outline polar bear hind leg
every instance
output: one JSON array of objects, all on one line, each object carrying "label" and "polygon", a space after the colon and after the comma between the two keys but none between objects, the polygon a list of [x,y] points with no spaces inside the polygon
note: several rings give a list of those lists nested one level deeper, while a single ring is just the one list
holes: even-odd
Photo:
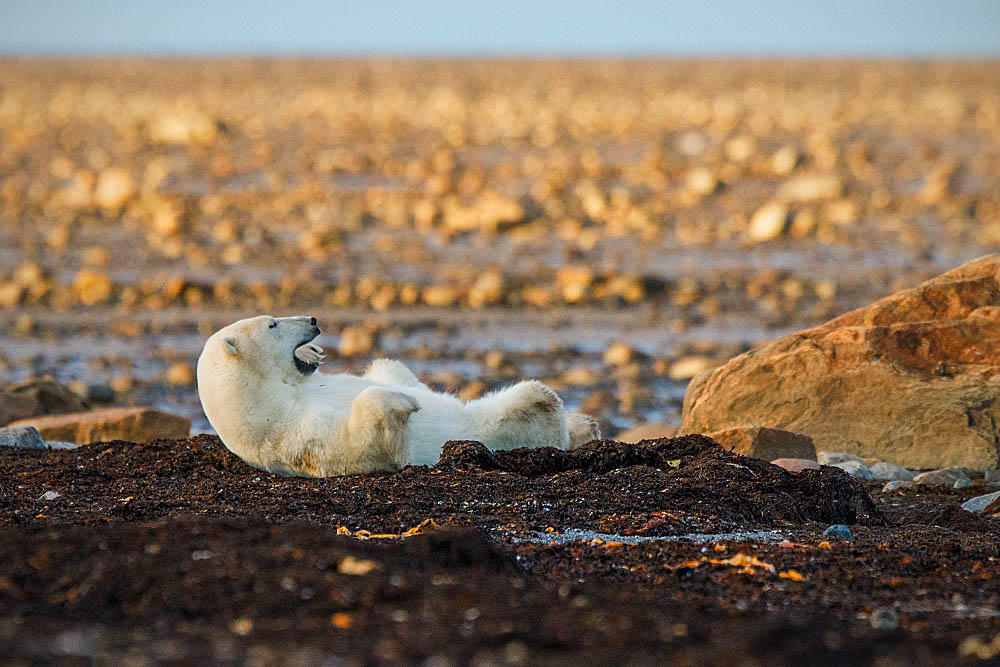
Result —
[{"label": "polar bear hind leg", "polygon": [[428,389],[404,364],[396,360],[388,359],[379,359],[372,362],[368,367],[363,377],[381,383],[410,387]]},{"label": "polar bear hind leg", "polygon": [[569,438],[570,436],[569,448],[574,449],[594,440],[599,440],[601,436],[600,428],[596,420],[592,417],[588,415],[579,413],[571,413],[566,416],[569,429]]},{"label": "polar bear hind leg", "polygon": [[490,449],[512,449],[520,447],[549,446],[565,449],[571,444],[566,414],[561,400],[553,390],[538,381],[525,381],[466,403],[476,422],[479,432],[477,436]]}]

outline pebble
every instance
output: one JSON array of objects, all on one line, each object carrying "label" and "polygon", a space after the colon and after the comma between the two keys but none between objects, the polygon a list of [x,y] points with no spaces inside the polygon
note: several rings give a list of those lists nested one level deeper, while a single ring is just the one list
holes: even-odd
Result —
[{"label": "pebble", "polygon": [[915,473],[902,466],[893,463],[885,462],[877,462],[868,468],[874,479],[879,479],[903,481],[910,481],[915,477]]},{"label": "pebble", "polygon": [[954,484],[954,488],[959,489],[969,487],[973,485],[971,481],[967,479],[957,479]]},{"label": "pebble", "polygon": [[41,495],[39,499],[49,501],[54,500],[62,495],[55,491],[48,491]]},{"label": "pebble", "polygon": [[860,463],[864,463],[864,459],[857,455],[845,452],[819,451],[817,454],[817,461],[822,465],[832,465],[847,461],[855,461]]},{"label": "pebble", "polygon": [[46,449],[46,443],[37,430],[32,426],[21,426],[19,427],[8,427],[0,428],[0,446],[33,449]]},{"label": "pebble", "polygon": [[970,499],[963,503],[961,507],[965,510],[973,513],[980,512],[992,503],[1000,499],[1000,490],[992,493],[979,496]]},{"label": "pebble", "polygon": [[896,630],[900,625],[898,613],[893,608],[877,608],[872,611],[870,618],[870,623],[872,628],[878,630]]},{"label": "pebble", "polygon": [[888,482],[883,486],[882,491],[885,492],[889,492],[898,490],[902,488],[908,488],[914,486],[912,481],[893,480]]},{"label": "pebble", "polygon": [[862,462],[849,460],[832,464],[833,467],[837,467],[857,478],[866,480],[873,479],[873,476],[868,467]]},{"label": "pebble", "polygon": [[667,371],[667,376],[673,380],[688,380],[701,373],[718,365],[718,362],[709,357],[697,355],[682,358],[670,365]]},{"label": "pebble", "polygon": [[835,524],[830,526],[823,532],[823,536],[836,538],[839,539],[850,540],[853,536],[850,530],[847,526],[840,524]]},{"label": "pebble", "polygon": [[758,209],[751,218],[747,232],[747,237],[754,242],[761,242],[774,239],[780,236],[786,227],[789,215],[789,207],[785,204],[778,202],[771,202]]},{"label": "pebble", "polygon": [[819,469],[820,465],[815,461],[806,459],[792,458],[779,458],[771,461],[771,464],[778,466],[790,472],[798,473],[804,470]]},{"label": "pebble", "polygon": [[954,486],[959,480],[971,481],[963,468],[954,467],[920,473],[912,479],[917,484]]}]

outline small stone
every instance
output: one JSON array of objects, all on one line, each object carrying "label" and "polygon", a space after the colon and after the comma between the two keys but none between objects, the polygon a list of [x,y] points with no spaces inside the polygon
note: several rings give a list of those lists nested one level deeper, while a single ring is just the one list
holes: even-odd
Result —
[{"label": "small stone", "polygon": [[619,366],[626,364],[632,359],[634,352],[632,348],[625,343],[620,342],[612,345],[605,350],[603,357],[603,362],[608,365]]},{"label": "small stone", "polygon": [[1000,490],[992,493],[979,496],[970,499],[963,503],[961,507],[965,510],[974,513],[981,512],[993,503],[1000,501]]},{"label": "small stone", "polygon": [[770,202],[758,209],[751,218],[747,232],[747,237],[754,242],[761,242],[777,238],[782,234],[788,221],[789,207],[785,204],[778,202]]},{"label": "small stone", "polygon": [[806,459],[790,458],[779,458],[771,461],[771,464],[778,466],[792,473],[799,473],[806,470],[820,469],[820,464],[815,461]]},{"label": "small stone", "polygon": [[718,180],[711,171],[704,167],[697,167],[689,172],[687,176],[686,183],[687,190],[693,194],[700,196],[708,195],[715,191],[718,187]]},{"label": "small stone", "polygon": [[93,197],[96,205],[110,212],[117,212],[135,193],[136,188],[130,172],[126,169],[118,167],[106,169],[99,174]]},{"label": "small stone", "polygon": [[854,461],[864,463],[864,459],[857,455],[845,452],[819,451],[817,454],[817,461],[822,465],[832,465],[846,461]]},{"label": "small stone", "polygon": [[877,608],[872,611],[870,618],[870,623],[873,629],[886,631],[897,629],[900,625],[898,613],[893,608]]},{"label": "small stone", "polygon": [[954,482],[953,488],[959,489],[969,487],[973,485],[971,481],[967,479],[959,479]]},{"label": "small stone", "polygon": [[178,362],[171,365],[168,369],[165,376],[166,381],[170,384],[177,385],[188,385],[195,381],[195,375],[190,365],[184,362]]},{"label": "small stone", "polygon": [[843,183],[836,175],[813,174],[815,175],[805,175],[793,178],[787,181],[779,188],[778,195],[781,199],[796,201],[813,201],[836,198],[843,192]]},{"label": "small stone", "polygon": [[914,486],[912,481],[893,480],[888,482],[883,486],[882,491],[885,492],[889,492],[896,491],[903,488],[908,488]]},{"label": "small stone", "polygon": [[74,278],[73,287],[81,303],[87,306],[97,305],[106,302],[111,298],[113,287],[111,280],[107,275],[90,268],[81,268]]},{"label": "small stone", "polygon": [[719,364],[714,359],[704,356],[696,355],[682,358],[670,365],[667,371],[667,375],[670,379],[678,381],[688,380],[701,373],[717,366]]},{"label": "small stone", "polygon": [[963,479],[969,481],[971,481],[963,468],[954,467],[921,473],[915,476],[913,480],[916,484],[931,485],[939,485],[954,486],[956,482]]},{"label": "small stone", "polygon": [[46,443],[37,430],[31,426],[22,426],[18,427],[8,427],[0,428],[0,446],[8,447],[34,449],[46,449]]},{"label": "small stone", "polygon": [[849,540],[853,538],[851,531],[846,525],[839,524],[835,524],[830,526],[823,532],[823,536],[839,539]]},{"label": "small stone", "polygon": [[368,355],[374,347],[374,339],[370,331],[363,327],[355,326],[348,326],[341,331],[338,349],[339,355],[347,357]]},{"label": "small stone", "polygon": [[877,462],[868,468],[874,479],[909,481],[916,477],[914,473],[902,466],[887,462]]},{"label": "small stone", "polygon": [[49,501],[59,498],[61,494],[55,491],[48,491],[41,495],[39,499]]},{"label": "small stone", "polygon": [[987,483],[1000,482],[1000,469],[991,469],[984,472],[984,482]]},{"label": "small stone", "polygon": [[833,467],[838,467],[856,478],[869,480],[874,478],[868,467],[863,462],[851,461],[844,461],[832,464]]}]

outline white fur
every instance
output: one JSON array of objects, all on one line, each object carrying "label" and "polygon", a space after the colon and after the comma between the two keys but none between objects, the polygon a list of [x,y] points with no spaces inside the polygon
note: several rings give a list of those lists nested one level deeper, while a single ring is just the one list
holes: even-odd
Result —
[{"label": "white fur", "polygon": [[[205,343],[197,368],[199,394],[206,415],[226,446],[249,464],[278,474],[316,477],[402,467],[407,464],[433,464],[438,460],[442,445],[449,440],[477,440],[494,449],[539,446],[571,447],[600,437],[595,421],[584,415],[567,415],[557,394],[537,381],[525,381],[470,402],[429,389],[399,361],[384,359],[373,362],[363,376],[311,372],[323,359],[323,349],[311,342],[320,332],[309,317],[276,318],[261,316],[238,321],[213,334]],[[296,360],[313,366],[304,370],[297,367]]]}]

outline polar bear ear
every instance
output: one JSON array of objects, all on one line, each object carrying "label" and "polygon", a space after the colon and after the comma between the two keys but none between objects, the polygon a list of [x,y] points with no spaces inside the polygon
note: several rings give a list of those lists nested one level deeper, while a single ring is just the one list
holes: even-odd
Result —
[{"label": "polar bear ear", "polygon": [[231,337],[226,337],[223,342],[227,352],[233,356],[237,356],[239,352],[237,346],[236,339]]}]

